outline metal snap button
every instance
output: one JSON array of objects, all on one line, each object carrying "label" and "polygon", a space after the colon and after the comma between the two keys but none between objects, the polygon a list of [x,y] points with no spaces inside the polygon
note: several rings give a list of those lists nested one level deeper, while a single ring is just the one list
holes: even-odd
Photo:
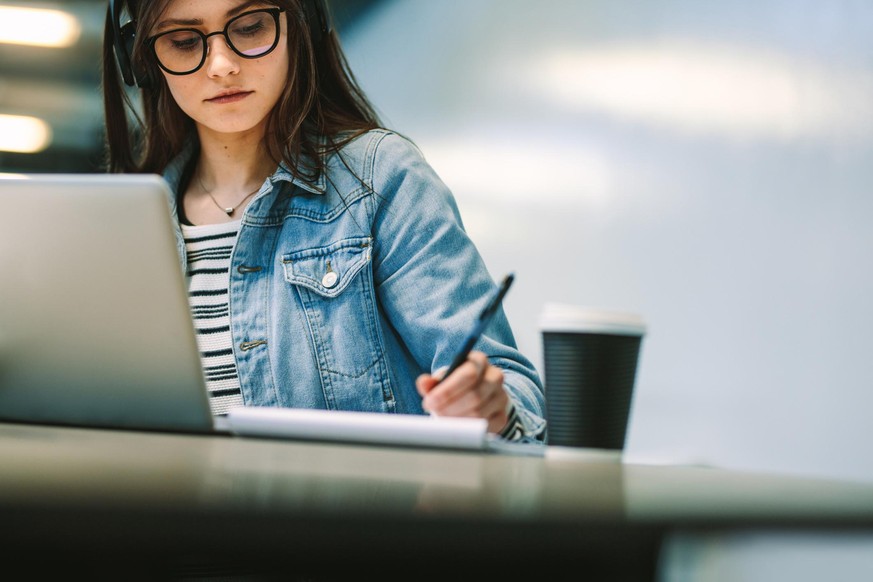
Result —
[{"label": "metal snap button", "polygon": [[335,286],[338,280],[338,276],[334,271],[329,271],[323,276],[322,281],[322,285],[327,288],[331,288]]}]

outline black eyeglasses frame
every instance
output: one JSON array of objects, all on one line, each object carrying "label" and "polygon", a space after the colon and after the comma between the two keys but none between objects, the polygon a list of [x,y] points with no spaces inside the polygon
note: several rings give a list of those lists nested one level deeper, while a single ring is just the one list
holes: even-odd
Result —
[{"label": "black eyeglasses frame", "polygon": [[[242,58],[253,59],[264,57],[275,50],[281,37],[281,24],[278,16],[286,10],[281,7],[272,7],[253,10],[242,13],[229,20],[225,25],[223,30],[213,32],[206,34],[195,28],[178,28],[162,32],[146,39],[146,43],[160,68],[171,75],[181,76],[193,74],[202,68],[208,58],[208,39],[213,36],[218,35],[224,36],[226,45],[236,54]],[[276,37],[270,48],[263,53],[256,55],[247,55],[238,50],[231,41],[228,32],[232,23],[244,16],[264,12],[271,14],[276,26]],[[191,32],[200,36],[202,40],[203,52],[201,60],[197,66],[187,72],[179,72],[171,70],[163,64],[157,54],[155,44],[160,37],[179,32]]]}]

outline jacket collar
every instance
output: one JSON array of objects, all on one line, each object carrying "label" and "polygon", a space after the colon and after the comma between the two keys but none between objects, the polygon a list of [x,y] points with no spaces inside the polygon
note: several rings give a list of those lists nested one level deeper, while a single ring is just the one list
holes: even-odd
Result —
[{"label": "jacket collar", "polygon": [[309,181],[295,177],[283,162],[279,166],[276,171],[270,178],[271,182],[285,181],[294,184],[311,193],[316,194],[324,194],[326,189],[326,177],[324,172],[319,173],[313,181]]}]

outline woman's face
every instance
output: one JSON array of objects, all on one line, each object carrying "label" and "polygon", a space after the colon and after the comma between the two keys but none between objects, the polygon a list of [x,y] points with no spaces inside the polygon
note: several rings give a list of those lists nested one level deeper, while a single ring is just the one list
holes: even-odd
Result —
[{"label": "woman's face", "polygon": [[[184,112],[196,122],[199,133],[235,134],[254,130],[264,132],[267,117],[282,94],[287,81],[289,57],[287,45],[287,21],[284,13],[279,16],[279,39],[276,48],[270,53],[258,58],[243,58],[231,49],[223,35],[217,34],[209,37],[207,41],[208,50],[206,60],[200,69],[188,75],[175,75],[162,71],[175,101]],[[152,35],[183,28],[196,29],[205,34],[223,30],[228,21],[245,12],[273,6],[265,2],[238,0],[172,0],[159,18]],[[188,50],[191,35],[182,34],[164,45],[174,51]],[[243,21],[238,38],[243,38],[251,29],[250,23]]]}]

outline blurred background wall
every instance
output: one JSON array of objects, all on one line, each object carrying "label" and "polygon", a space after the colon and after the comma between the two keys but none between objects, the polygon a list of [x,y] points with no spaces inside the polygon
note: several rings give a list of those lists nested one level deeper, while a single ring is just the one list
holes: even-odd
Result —
[{"label": "blurred background wall", "polygon": [[873,422],[873,359],[869,355],[873,322],[871,155],[873,144],[873,2],[846,0],[742,0],[730,2],[687,0],[441,0],[395,0],[383,2],[344,38],[353,68],[390,125],[413,138],[456,195],[470,233],[481,248],[495,278],[513,269],[518,279],[505,304],[523,350],[537,358],[542,355],[536,320],[544,302],[554,301],[641,313],[648,323],[628,441],[628,460],[686,462],[873,481]]},{"label": "blurred background wall", "polygon": [[[505,304],[521,347],[542,368],[537,318],[544,302],[554,301],[640,313],[648,322],[628,440],[628,461],[683,462],[873,481],[872,359],[868,355],[873,317],[871,158],[873,139],[873,4],[865,0],[737,0],[729,3],[688,0],[389,0],[331,1],[352,68],[388,124],[412,138],[455,193],[470,234],[482,250],[494,278],[515,270],[517,281]],[[80,0],[50,3],[0,1],[0,172],[88,172],[100,168],[102,125],[98,62],[106,2]],[[60,9],[40,29],[61,30],[56,48],[23,45],[21,35],[35,27],[11,6]]]}]

